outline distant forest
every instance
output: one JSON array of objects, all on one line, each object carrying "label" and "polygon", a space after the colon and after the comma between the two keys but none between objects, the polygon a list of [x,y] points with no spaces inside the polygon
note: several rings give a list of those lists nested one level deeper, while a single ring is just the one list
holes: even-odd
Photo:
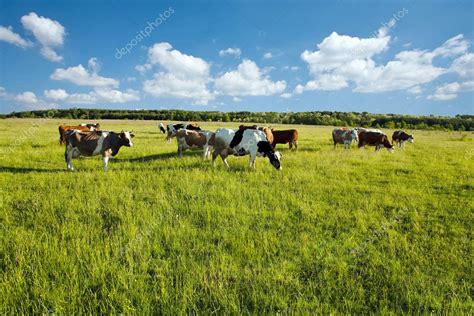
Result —
[{"label": "distant forest", "polygon": [[0,116],[0,118],[44,118],[67,119],[80,119],[86,121],[106,119],[151,120],[167,120],[179,122],[184,121],[201,121],[234,122],[242,123],[251,122],[266,124],[295,124],[370,127],[381,128],[422,129],[443,130],[474,131],[474,115],[457,115],[453,117],[405,115],[393,114],[373,114],[369,113],[321,111],[307,112],[228,112],[206,111],[166,110],[124,110],[72,108],[68,109],[15,112]]}]

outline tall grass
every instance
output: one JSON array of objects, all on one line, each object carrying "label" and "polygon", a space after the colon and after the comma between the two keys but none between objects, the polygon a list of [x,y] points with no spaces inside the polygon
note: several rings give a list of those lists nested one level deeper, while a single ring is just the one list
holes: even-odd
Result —
[{"label": "tall grass", "polygon": [[[473,313],[473,272],[472,263],[473,189],[474,156],[470,155],[474,144],[473,133],[416,131],[414,143],[392,154],[386,151],[332,149],[330,127],[296,126],[300,133],[299,152],[291,152],[281,145],[283,171],[277,172],[264,157],[257,159],[257,170],[248,170],[248,157],[229,157],[231,169],[226,171],[219,159],[215,170],[196,152],[187,151],[182,159],[176,157],[176,143],[167,144],[154,121],[102,121],[102,128],[112,130],[135,129],[134,148],[122,148],[116,159],[111,159],[109,172],[104,173],[100,157],[74,159],[75,172],[66,172],[63,147],[58,146],[57,119],[42,123],[26,141],[16,142],[22,130],[28,129],[36,120],[1,120],[0,125],[0,313],[167,313],[372,313]],[[201,123],[209,129],[237,124]]]}]

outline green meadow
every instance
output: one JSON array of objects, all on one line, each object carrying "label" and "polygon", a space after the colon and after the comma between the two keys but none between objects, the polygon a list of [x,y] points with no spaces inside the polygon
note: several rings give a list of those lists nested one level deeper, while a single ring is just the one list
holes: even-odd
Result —
[{"label": "green meadow", "polygon": [[[57,126],[64,120],[8,119],[0,121],[0,314],[100,313],[149,314],[234,314],[238,313],[277,314],[341,314],[392,313],[473,314],[473,246],[474,132],[414,131],[415,142],[391,154],[386,150],[376,153],[373,147],[344,151],[342,145],[333,151],[331,135],[333,127],[274,125],[275,128],[297,128],[299,132],[299,150],[291,153],[285,145],[277,145],[282,153],[282,171],[275,170],[265,158],[257,158],[256,170],[248,170],[248,157],[229,157],[230,170],[226,170],[218,157],[216,170],[198,152],[186,151],[183,158],[178,158],[176,142],[167,143],[159,132],[156,121],[100,121],[103,130],[131,130],[135,132],[134,147],[122,149],[110,162],[109,171],[104,173],[101,156],[74,159],[75,172],[67,172],[63,146],[59,146]],[[240,124],[201,122],[200,126],[212,130],[221,127],[236,127]],[[83,121],[64,121],[77,124]]]}]

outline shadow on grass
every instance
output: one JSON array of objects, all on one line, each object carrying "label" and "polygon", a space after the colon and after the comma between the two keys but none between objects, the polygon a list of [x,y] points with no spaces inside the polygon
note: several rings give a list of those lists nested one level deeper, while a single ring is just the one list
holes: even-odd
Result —
[{"label": "shadow on grass", "polygon": [[[124,159],[116,158],[112,159],[117,163],[130,162],[141,162],[141,163],[153,161],[158,160],[166,160],[174,158],[178,158],[178,156],[177,152],[168,152],[166,153],[156,154],[144,156],[133,158]],[[183,154],[183,158],[186,157],[195,157],[199,156],[202,157],[202,151],[185,151]]]},{"label": "shadow on grass", "polygon": [[64,169],[41,169],[31,168],[27,168],[17,167],[19,168],[13,167],[1,167],[0,165],[0,173],[35,173],[33,172],[40,173],[54,173],[63,172],[66,170]]}]

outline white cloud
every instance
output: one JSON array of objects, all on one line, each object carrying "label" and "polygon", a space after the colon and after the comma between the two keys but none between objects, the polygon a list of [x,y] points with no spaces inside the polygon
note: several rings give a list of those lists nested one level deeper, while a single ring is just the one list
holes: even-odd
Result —
[{"label": "white cloud", "polygon": [[280,97],[285,98],[287,99],[292,97],[292,94],[290,93],[282,93],[280,96]]},{"label": "white cloud", "polygon": [[434,50],[433,53],[436,56],[449,57],[458,56],[458,55],[466,53],[469,47],[469,44],[467,40],[465,40],[463,34],[459,34],[459,35],[453,37],[449,39],[439,47]]},{"label": "white cloud", "polygon": [[411,88],[407,89],[407,93],[408,92],[412,94],[421,94],[423,91],[421,87],[419,86],[414,86]]},{"label": "white cloud", "polygon": [[[394,59],[383,65],[377,65],[372,57],[385,51],[389,48],[390,38],[387,31],[394,25],[390,25],[380,29],[377,36],[372,38],[361,38],[338,34],[334,32],[317,45],[318,50],[311,52],[306,50],[301,54],[301,58],[308,63],[309,70],[314,79],[303,85],[298,85],[295,89],[295,93],[301,93],[306,90],[338,90],[349,86],[350,82],[354,83],[353,91],[357,92],[370,93],[409,89],[431,81],[448,71],[444,68],[433,66],[434,57],[452,57],[466,52],[469,46],[462,34],[449,39],[439,47],[432,51],[424,50],[415,50],[399,52]],[[462,66],[453,65],[453,71],[462,71]],[[460,60],[458,64],[463,64],[464,60]]]},{"label": "white cloud", "polygon": [[135,82],[136,81],[136,77],[132,77],[134,76],[130,77],[127,77],[126,81],[127,79],[127,82]]},{"label": "white cloud", "polygon": [[36,96],[33,92],[29,91],[27,91],[16,95],[14,98],[15,101],[22,104],[37,104],[38,102],[38,100]]},{"label": "white cloud", "polygon": [[140,100],[139,91],[129,89],[124,92],[108,88],[96,88],[95,90],[89,93],[80,93],[68,94],[65,90],[61,89],[51,90],[45,90],[44,93],[45,97],[57,101],[62,101],[68,103],[91,104],[99,102],[119,103],[123,103]]},{"label": "white cloud", "polygon": [[263,57],[265,59],[271,59],[273,56],[271,52],[268,52],[264,54]]},{"label": "white cloud", "polygon": [[140,100],[139,92],[135,90],[129,89],[124,92],[117,90],[106,88],[96,88],[94,92],[98,99],[106,102],[117,103],[123,103]]},{"label": "white cloud", "polygon": [[20,18],[24,28],[32,32],[35,37],[42,47],[40,51],[43,56],[49,60],[57,62],[62,61],[63,57],[57,54],[53,49],[54,48],[63,46],[65,35],[66,35],[65,28],[58,22],[45,17],[39,16],[36,13],[32,12]]},{"label": "white cloud", "polygon": [[108,78],[100,76],[95,72],[99,69],[98,63],[96,58],[91,58],[89,61],[89,69],[85,69],[80,63],[78,66],[70,67],[65,69],[61,68],[56,69],[50,77],[51,79],[56,80],[64,80],[69,81],[75,84],[80,86],[103,87],[118,87],[119,83],[118,81],[112,78]]},{"label": "white cloud", "polygon": [[461,77],[474,79],[474,54],[472,53],[468,53],[461,56],[454,60],[449,70],[458,73]]},{"label": "white cloud", "polygon": [[227,49],[219,51],[219,56],[222,57],[226,56],[227,55],[232,55],[238,58],[241,56],[241,52],[240,48],[227,48]]},{"label": "white cloud", "polygon": [[227,72],[215,80],[215,86],[218,93],[233,96],[266,96],[280,93],[284,91],[286,87],[286,81],[278,81],[274,82],[270,80],[270,78],[263,73],[253,61],[244,59],[235,71]]},{"label": "white cloud", "polygon": [[4,97],[7,96],[6,89],[4,87],[0,87],[0,97]]},{"label": "white cloud", "polygon": [[210,73],[210,66],[207,62],[200,58],[184,54],[174,48],[168,43],[157,43],[150,48],[148,54],[148,64],[159,66],[163,71],[154,74],[153,79],[144,81],[143,86],[144,91],[156,97],[172,97],[192,99],[195,104],[206,104],[209,100],[214,99],[214,95],[209,90],[207,86],[211,80]]},{"label": "white cloud", "polygon": [[192,99],[201,104],[206,104],[208,100],[210,100],[214,98],[213,94],[207,89],[207,85],[208,79],[194,78],[184,78],[171,73],[160,72],[155,74],[153,79],[144,81],[143,86],[144,91],[156,97],[171,97]]},{"label": "white cloud", "polygon": [[69,95],[65,90],[61,89],[53,89],[49,90],[45,90],[44,92],[44,96],[49,99],[51,99],[57,101],[62,101],[67,99]]},{"label": "white cloud", "polygon": [[24,39],[18,34],[13,32],[12,28],[8,27],[0,26],[0,41],[4,41],[17,46],[19,47],[26,48],[32,46],[31,42],[28,41]]},{"label": "white cloud", "polygon": [[152,65],[147,63],[143,65],[139,65],[135,66],[135,70],[139,72],[142,75],[146,73],[146,71],[150,70],[152,67]]},{"label": "white cloud", "polygon": [[431,100],[440,101],[445,101],[455,99],[460,92],[470,91],[474,91],[474,81],[465,81],[467,82],[460,83],[456,82],[445,84],[441,86],[437,87],[434,94],[427,97],[427,99]]}]

